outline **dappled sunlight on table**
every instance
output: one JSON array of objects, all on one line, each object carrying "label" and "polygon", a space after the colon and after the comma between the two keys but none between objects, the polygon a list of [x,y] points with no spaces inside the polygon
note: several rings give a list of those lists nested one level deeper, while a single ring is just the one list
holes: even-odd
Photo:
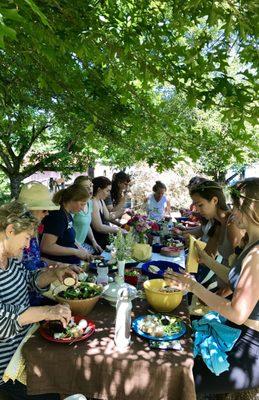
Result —
[{"label": "dappled sunlight on table", "polygon": [[[117,351],[114,341],[114,327],[116,310],[104,301],[100,301],[88,317],[96,323],[96,331],[87,341],[79,342],[68,345],[47,342],[36,333],[24,349],[25,357],[28,365],[29,387],[31,395],[39,389],[41,393],[50,392],[70,393],[79,391],[87,397],[102,399],[139,400],[142,396],[146,400],[162,399],[187,400],[194,400],[195,396],[191,370],[193,363],[192,345],[189,328],[186,335],[181,339],[182,351],[168,351],[149,349],[149,342],[139,337],[132,331],[131,336],[132,342],[129,348],[121,352]],[[145,301],[135,300],[133,304],[133,318],[147,313],[148,306]],[[189,325],[187,306],[183,303],[172,313],[182,317],[185,322]],[[173,398],[172,394],[176,389],[178,389]]]}]

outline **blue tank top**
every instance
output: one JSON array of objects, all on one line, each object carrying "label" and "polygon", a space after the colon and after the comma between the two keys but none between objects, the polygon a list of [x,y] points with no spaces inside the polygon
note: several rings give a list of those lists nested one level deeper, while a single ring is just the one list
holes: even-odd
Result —
[{"label": "blue tank top", "polygon": [[[258,240],[250,246],[239,255],[229,273],[229,280],[230,286],[233,292],[236,288],[241,274],[242,263],[247,254],[250,252],[253,247],[259,244],[259,240]],[[249,317],[249,319],[254,320],[259,320],[259,303],[258,301]]]}]

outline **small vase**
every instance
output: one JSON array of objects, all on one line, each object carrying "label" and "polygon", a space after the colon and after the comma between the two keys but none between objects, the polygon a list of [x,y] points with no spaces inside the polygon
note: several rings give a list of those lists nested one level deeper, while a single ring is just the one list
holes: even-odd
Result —
[{"label": "small vase", "polygon": [[124,278],[125,270],[125,260],[118,260],[118,275]]}]

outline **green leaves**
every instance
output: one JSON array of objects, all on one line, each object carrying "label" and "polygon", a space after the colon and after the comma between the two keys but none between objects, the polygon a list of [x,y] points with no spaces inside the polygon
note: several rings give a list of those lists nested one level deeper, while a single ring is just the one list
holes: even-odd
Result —
[{"label": "green leaves", "polygon": [[47,18],[43,12],[41,10],[36,4],[33,0],[24,0],[38,17],[39,17],[42,23],[46,26],[51,29],[51,27]]}]

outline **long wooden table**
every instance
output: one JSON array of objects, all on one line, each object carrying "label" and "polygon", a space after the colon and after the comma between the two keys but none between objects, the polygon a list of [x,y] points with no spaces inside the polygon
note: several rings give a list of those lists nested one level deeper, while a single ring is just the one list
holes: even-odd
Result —
[{"label": "long wooden table", "polygon": [[[24,345],[23,352],[26,362],[28,394],[41,394],[54,392],[67,395],[80,392],[88,398],[92,398],[104,400],[138,400],[142,399],[149,400],[195,400],[196,396],[192,372],[193,360],[191,333],[190,328],[181,340],[182,351],[167,351],[150,349],[148,341],[140,338],[132,332],[132,343],[129,349],[123,353],[119,353],[116,349],[114,343],[115,308],[111,307],[105,300],[101,300],[87,317],[96,323],[96,332],[86,341],[68,345],[48,342],[40,336],[38,332]],[[148,305],[145,300],[137,299],[133,301],[133,309],[132,318],[148,313]],[[189,325],[189,314],[185,298],[181,304],[172,314],[180,316]],[[179,264],[184,265],[184,257],[182,256]],[[154,259],[161,259],[160,255],[155,255]]]}]

